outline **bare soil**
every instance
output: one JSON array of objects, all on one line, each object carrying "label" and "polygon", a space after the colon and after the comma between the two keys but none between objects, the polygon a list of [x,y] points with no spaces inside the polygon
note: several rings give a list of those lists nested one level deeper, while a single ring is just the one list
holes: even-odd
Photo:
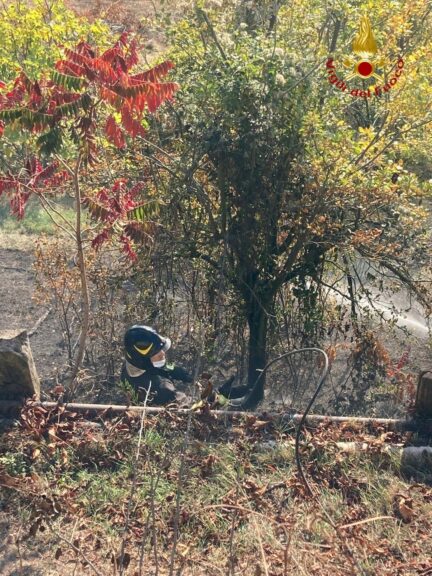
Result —
[{"label": "bare soil", "polygon": [[12,238],[15,242],[6,241],[7,237],[0,236],[0,331],[19,329],[30,331],[49,309],[49,314],[40,324],[30,339],[31,346],[37,370],[44,388],[54,382],[56,372],[63,367],[67,360],[60,328],[54,312],[45,306],[37,303],[35,299],[35,281],[32,268],[33,258],[32,252],[33,246],[31,238],[26,236]]}]

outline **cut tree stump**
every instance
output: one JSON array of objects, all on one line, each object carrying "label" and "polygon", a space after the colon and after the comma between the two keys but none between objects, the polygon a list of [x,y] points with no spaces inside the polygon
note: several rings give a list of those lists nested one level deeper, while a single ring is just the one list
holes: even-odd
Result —
[{"label": "cut tree stump", "polygon": [[432,370],[428,370],[421,373],[420,374],[418,383],[416,400],[415,407],[416,414],[421,417],[428,418],[432,418]]},{"label": "cut tree stump", "polygon": [[38,401],[40,398],[40,382],[33,359],[27,332],[24,330],[11,330],[0,332],[0,400],[22,400],[22,399],[35,396]]}]

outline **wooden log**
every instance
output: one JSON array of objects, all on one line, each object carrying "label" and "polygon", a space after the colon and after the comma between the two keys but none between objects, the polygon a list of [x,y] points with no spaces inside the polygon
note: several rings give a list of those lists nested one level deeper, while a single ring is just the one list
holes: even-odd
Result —
[{"label": "wooden log", "polygon": [[[334,424],[351,424],[355,426],[381,426],[389,430],[422,432],[427,435],[432,435],[432,419],[395,419],[362,417],[315,415],[307,415],[305,425],[313,428],[328,421]],[[101,412],[106,412],[107,416],[120,414],[126,412],[141,414],[143,411],[150,415],[163,414],[169,411],[176,414],[189,414],[191,409],[185,408],[148,407],[132,405],[117,405],[70,403],[65,403],[64,407],[71,411],[84,413],[88,416],[96,416]],[[211,412],[214,416],[231,420],[237,417],[247,417],[254,416],[264,419],[268,418],[287,421],[297,425],[301,420],[303,415],[295,413],[278,413],[223,410],[212,410]],[[0,414],[12,414],[19,411],[21,404],[17,402],[6,402],[0,400]],[[33,403],[49,409],[55,408],[59,403],[46,401]],[[199,416],[199,412],[195,413]]]}]

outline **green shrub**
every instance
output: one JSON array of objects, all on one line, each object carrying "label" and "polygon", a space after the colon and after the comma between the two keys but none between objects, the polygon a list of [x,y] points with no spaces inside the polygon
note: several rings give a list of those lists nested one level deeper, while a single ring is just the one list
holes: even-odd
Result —
[{"label": "green shrub", "polygon": [[22,68],[31,79],[35,79],[42,72],[52,67],[54,63],[61,55],[61,46],[71,47],[80,40],[91,40],[100,45],[105,44],[110,36],[109,26],[99,20],[90,23],[86,18],[79,16],[67,8],[63,0],[37,0],[29,5],[28,2],[16,1],[9,4],[4,4],[0,12],[0,79],[6,82],[16,77],[16,70]]}]

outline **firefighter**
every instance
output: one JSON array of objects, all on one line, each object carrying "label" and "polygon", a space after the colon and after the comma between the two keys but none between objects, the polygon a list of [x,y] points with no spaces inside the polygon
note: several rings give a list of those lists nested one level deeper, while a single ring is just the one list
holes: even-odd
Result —
[{"label": "firefighter", "polygon": [[166,361],[166,352],[171,348],[171,340],[158,334],[153,328],[145,325],[134,325],[127,330],[124,337],[125,359],[121,373],[121,379],[123,383],[128,384],[137,392],[139,400],[143,401],[146,397],[149,389],[148,400],[149,404],[161,405],[185,400],[185,395],[177,391],[173,383],[176,380],[188,383],[192,382],[194,378],[184,369]]}]

